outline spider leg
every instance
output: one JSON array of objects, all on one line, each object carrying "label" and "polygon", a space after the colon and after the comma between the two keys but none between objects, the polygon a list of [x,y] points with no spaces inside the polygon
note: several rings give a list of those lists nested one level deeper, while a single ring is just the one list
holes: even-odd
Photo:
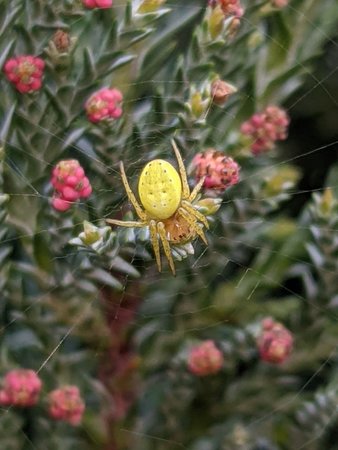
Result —
[{"label": "spider leg", "polygon": [[152,220],[151,220],[149,224],[150,237],[151,243],[153,247],[157,264],[159,272],[161,272],[161,261],[159,243],[158,238],[156,225],[156,221]]},{"label": "spider leg", "polygon": [[125,172],[124,167],[122,162],[120,162],[120,168],[122,180],[123,183],[128,197],[130,201],[134,207],[138,216],[142,221],[146,221],[146,215],[144,211],[143,211],[134,194],[131,189]]},{"label": "spider leg", "polygon": [[162,222],[158,222],[157,226],[157,230],[161,240],[166,257],[169,263],[169,265],[174,276],[176,275],[176,273],[174,263],[171,252],[170,246],[166,236],[164,224]]},{"label": "spider leg", "polygon": [[184,209],[185,210],[192,215],[202,223],[203,223],[206,228],[209,229],[209,225],[208,221],[204,215],[197,210],[188,202],[184,200],[183,200],[181,204]]},{"label": "spider leg", "polygon": [[202,177],[196,185],[190,195],[188,199],[191,202],[196,198],[198,194],[202,187],[206,177]]},{"label": "spider leg", "polygon": [[147,226],[147,223],[143,222],[131,221],[124,221],[112,219],[105,219],[106,222],[112,224],[120,226],[129,227],[139,227],[139,228]]},{"label": "spider leg", "polygon": [[196,218],[183,208],[181,206],[178,210],[178,212],[189,224],[195,232],[196,232],[206,245],[208,245],[205,235],[202,229],[199,225]]},{"label": "spider leg", "polygon": [[188,199],[190,195],[190,189],[188,183],[187,176],[183,161],[178,148],[174,140],[171,141],[175,153],[179,168],[179,171],[182,183],[182,198],[184,199]]}]

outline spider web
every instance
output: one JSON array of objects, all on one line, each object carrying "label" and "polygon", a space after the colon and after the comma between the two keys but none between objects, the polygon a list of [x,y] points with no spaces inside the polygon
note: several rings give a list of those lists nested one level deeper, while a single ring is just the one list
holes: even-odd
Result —
[{"label": "spider web", "polygon": [[[214,248],[203,248],[201,244],[195,243],[195,255],[188,258],[191,269],[190,276],[193,280],[214,260],[218,262],[214,280],[219,279],[224,281],[224,270],[229,264],[234,266],[242,273],[237,286],[239,289],[249,275],[257,279],[248,296],[238,304],[237,310],[246,309],[246,301],[254,302],[256,292],[262,280],[274,285],[278,289],[293,295],[303,302],[311,302],[302,293],[300,289],[294,288],[284,282],[278,282],[262,273],[256,273],[250,263],[235,257],[231,258]],[[119,296],[115,317],[117,324],[120,319],[121,312],[129,310],[124,304],[126,291],[134,286],[143,291],[143,302],[146,306],[148,301],[147,294],[150,290],[148,286],[155,283],[159,286],[165,286],[173,283],[171,274],[167,269],[154,277],[155,261],[153,260],[139,267],[143,274],[141,280],[135,280],[127,275],[123,280],[124,290]],[[295,108],[302,105],[310,96],[319,91],[336,107],[338,106],[333,89],[328,83],[338,71],[336,63],[329,71],[318,78],[313,76],[309,87],[296,96],[287,109],[292,117]],[[333,140],[322,145],[312,145],[308,142],[296,156],[292,156],[272,161],[271,165],[257,170],[252,174],[241,179],[240,183],[250,182],[250,178],[260,177],[276,166],[280,167],[292,162],[300,162],[312,155],[320,154],[325,158],[326,152],[331,152],[338,144],[338,140]],[[246,426],[254,428],[282,411],[306,390],[307,386],[315,380],[327,366],[331,365],[336,357],[336,347],[318,367],[318,368],[298,390],[294,391],[294,395],[281,400],[266,413],[260,414]],[[212,281],[202,278],[196,286],[187,284],[185,263],[175,262],[177,274],[174,286],[179,286],[178,291],[172,288],[163,300],[168,301],[170,296],[174,298],[192,299],[201,291],[209,292]],[[177,439],[168,439],[159,435],[142,432],[142,425],[134,427],[121,427],[120,431],[133,437],[138,449],[149,448],[148,444],[154,448],[189,448]],[[48,366],[55,356],[62,348],[81,322],[83,317],[93,309],[95,302],[99,301],[98,296],[93,296],[92,300],[84,306],[84,310],[81,316],[74,319],[72,325],[62,332],[62,336],[49,354],[35,369],[40,374],[48,370]],[[164,335],[179,334],[183,337],[192,333],[196,336],[213,336],[213,330],[225,322],[216,320],[210,324],[200,327],[186,327],[180,331],[173,331],[170,327],[157,330]],[[182,317],[192,318],[215,308],[213,303],[199,308],[189,308],[191,302],[188,302],[188,310],[170,314],[172,320]],[[144,325],[144,320],[150,322],[155,319],[157,315],[147,315],[147,308],[141,308],[132,321],[135,335]],[[27,191],[18,195],[44,199],[46,196],[29,183],[20,169],[16,168],[16,176],[26,181]],[[297,188],[289,192],[290,198],[324,191],[324,186],[305,189]],[[264,250],[271,253],[278,251],[259,244],[254,246],[238,238],[237,244],[252,251]],[[141,157],[125,161],[125,165],[143,166],[144,162],[143,148],[137,148]],[[31,440],[27,431],[20,429],[28,448],[34,449],[41,448]],[[320,437],[322,430],[318,435],[301,444],[297,449],[312,449],[311,445]],[[284,252],[281,256],[293,263],[302,262],[314,267],[310,262],[297,258]],[[219,239],[216,224],[209,232],[210,240]],[[2,332],[6,333],[10,327],[15,326],[17,319],[13,318]],[[224,198],[222,208],[226,208],[234,199]],[[28,314],[31,308],[35,307],[39,298],[34,303],[25,308],[23,313]],[[79,266],[72,266],[71,271],[74,278],[79,270]],[[3,420],[12,408],[2,409]],[[26,157],[32,157],[24,148],[19,149]],[[327,37],[333,48],[337,49],[337,43]],[[131,261],[137,266],[136,249]],[[110,167],[109,169],[115,176],[119,176],[118,171]],[[36,230],[36,234],[49,232],[48,229]],[[52,168],[50,164],[42,159],[48,171]],[[302,13],[291,5],[287,7],[298,13]],[[127,200],[125,196],[118,207],[122,207]],[[315,305],[319,312],[327,308]],[[265,311],[263,304],[261,316],[270,311]],[[43,294],[48,296],[53,291],[49,290]],[[88,429],[83,426],[84,433],[89,433]],[[220,260],[223,264],[223,269],[219,269]],[[146,143],[156,146],[156,141]],[[168,149],[168,159],[173,157]],[[164,315],[159,309],[157,316]],[[239,200],[250,201],[250,197]],[[97,360],[101,349],[97,349]],[[41,132],[50,133],[47,128]],[[95,192],[95,178],[92,183]],[[24,233],[17,238],[25,238]],[[152,83],[159,82],[155,80],[148,80]],[[156,128],[156,122],[151,124]],[[332,185],[333,190],[338,185]],[[61,258],[56,254],[54,258]],[[55,286],[55,291],[60,286]],[[293,138],[291,130],[291,142]],[[105,290],[103,284],[101,290]]]}]

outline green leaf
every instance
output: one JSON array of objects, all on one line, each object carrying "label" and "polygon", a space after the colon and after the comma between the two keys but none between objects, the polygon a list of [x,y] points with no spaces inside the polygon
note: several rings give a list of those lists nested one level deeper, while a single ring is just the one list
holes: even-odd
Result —
[{"label": "green leaf", "polygon": [[93,54],[90,48],[85,48],[83,52],[83,69],[78,79],[78,83],[80,83],[87,86],[87,85],[92,83],[97,77],[97,71]]},{"label": "green leaf", "polygon": [[13,116],[15,112],[16,108],[16,104],[13,104],[6,112],[6,113],[1,123],[0,130],[0,141],[6,144],[7,137],[9,133]]},{"label": "green leaf", "polygon": [[2,68],[3,64],[4,64],[15,45],[15,40],[11,40],[7,45],[1,52],[0,57],[0,68]]},{"label": "green leaf", "polygon": [[5,344],[9,349],[11,351],[16,351],[25,350],[31,348],[43,349],[44,347],[42,343],[36,334],[32,330],[27,328],[24,328],[7,334],[5,338]]},{"label": "green leaf", "polygon": [[132,23],[132,2],[129,0],[127,0],[125,9],[124,18],[124,25],[127,26],[131,25]]},{"label": "green leaf", "polygon": [[93,280],[94,280],[99,283],[105,285],[112,287],[118,290],[123,290],[123,285],[114,277],[106,271],[102,269],[98,268],[95,269],[89,273],[88,277]]},{"label": "green leaf", "polygon": [[78,141],[86,131],[86,128],[84,127],[79,127],[81,128],[76,128],[70,131],[64,140],[62,148],[63,150],[67,148],[68,147],[70,147]]},{"label": "green leaf", "polygon": [[54,265],[53,262],[53,257],[48,244],[45,233],[36,233],[33,240],[34,250],[34,255],[38,266],[43,270],[47,272],[52,273]]},{"label": "green leaf", "polygon": [[126,49],[135,44],[147,38],[154,30],[150,28],[144,28],[146,29],[129,30],[121,33],[120,38],[125,40],[126,44],[124,46],[125,50]]},{"label": "green leaf", "polygon": [[134,267],[134,266],[130,264],[123,259],[119,256],[117,256],[111,261],[110,266],[110,270],[115,270],[121,273],[127,274],[133,277],[137,278],[141,275],[140,274]]},{"label": "green leaf", "polygon": [[135,59],[136,55],[125,54],[124,52],[115,52],[117,53],[103,55],[100,59],[97,67],[99,72],[105,72],[106,75],[126,65]]},{"label": "green leaf", "polygon": [[270,33],[269,31],[270,44],[268,48],[269,54],[267,64],[267,69],[275,68],[277,65],[283,64],[285,59],[288,55],[289,48],[292,43],[292,39],[293,35],[288,26],[286,16],[285,18],[282,14],[278,14],[273,17],[272,24],[272,28]]}]

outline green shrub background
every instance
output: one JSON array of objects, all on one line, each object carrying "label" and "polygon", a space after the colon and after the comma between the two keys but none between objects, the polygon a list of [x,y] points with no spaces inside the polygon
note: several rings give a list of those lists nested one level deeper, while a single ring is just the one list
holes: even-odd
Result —
[{"label": "green shrub background", "polygon": [[[34,94],[19,95],[2,74],[0,78],[1,151],[0,156],[0,298],[1,323],[0,374],[19,367],[37,370],[44,383],[41,404],[29,410],[4,409],[0,410],[0,444],[2,449],[59,449],[216,450],[337,449],[337,423],[338,208],[337,121],[337,5],[335,0],[293,0],[281,11],[269,10],[267,2],[243,2],[246,10],[238,33],[233,37],[211,39],[207,29],[204,1],[169,1],[154,14],[135,17],[130,3],[116,0],[113,9],[88,11],[77,1],[0,0],[0,66],[11,56],[22,54],[40,55],[48,62],[42,90]],[[121,228],[105,229],[104,217],[130,217],[117,163],[122,159],[134,189],[142,165],[157,157],[174,160],[169,140],[175,136],[187,166],[196,153],[211,146],[235,158],[241,166],[241,182],[224,193],[221,207],[208,234],[209,248],[195,241],[195,255],[176,262],[177,278],[166,269],[159,275],[146,234]],[[290,138],[272,152],[254,159],[240,141],[239,124],[271,103],[286,107],[291,119]],[[51,167],[66,157],[80,160],[94,188],[90,199],[61,214],[51,208]],[[280,367],[260,362],[255,341],[261,318],[272,316],[293,331],[295,344],[291,359]],[[87,403],[83,424],[78,429],[46,418],[44,396],[59,384],[78,384]],[[124,92],[123,117],[111,126],[89,124],[82,105],[91,93],[110,84]],[[186,356],[191,344],[213,338],[224,354],[226,363],[219,375],[198,379],[186,370]],[[213,106],[199,119],[193,116],[189,103],[193,90],[203,92],[216,74],[239,89],[222,108]],[[57,28],[65,30],[78,40],[69,54],[54,56],[45,51]],[[84,219],[99,227],[102,237],[98,246],[85,246],[78,238]]]}]

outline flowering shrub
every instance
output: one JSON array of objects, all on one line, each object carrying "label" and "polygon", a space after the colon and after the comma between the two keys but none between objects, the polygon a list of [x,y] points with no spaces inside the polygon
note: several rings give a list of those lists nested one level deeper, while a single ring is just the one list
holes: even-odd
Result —
[{"label": "flowering shrub", "polygon": [[[190,0],[140,0],[124,1],[98,0],[1,1],[0,34],[0,261],[1,325],[0,440],[2,449],[161,450],[282,450],[336,450],[337,394],[336,330],[338,257],[337,252],[338,212],[335,151],[334,102],[325,95],[335,88],[336,77],[323,75],[326,68],[334,67],[337,0]],[[163,221],[143,212],[143,201],[168,211]],[[148,177],[139,176],[150,161],[156,161]],[[171,275],[167,260],[176,267],[176,276]],[[175,142],[182,158],[176,157],[171,141]],[[314,138],[320,127],[320,143]]]},{"label": "flowering shrub", "polygon": [[92,188],[88,179],[85,175],[84,169],[81,166],[77,160],[64,160],[59,162],[53,170],[51,182],[55,190],[55,193],[52,202],[53,207],[57,210],[62,211],[68,210],[75,201],[81,198],[88,198],[91,194]]},{"label": "flowering shrub", "polygon": [[21,93],[28,93],[39,90],[42,85],[42,80],[45,64],[41,58],[29,55],[24,55],[12,58],[6,61],[3,69],[6,76],[11,83],[13,83],[17,90]]}]

